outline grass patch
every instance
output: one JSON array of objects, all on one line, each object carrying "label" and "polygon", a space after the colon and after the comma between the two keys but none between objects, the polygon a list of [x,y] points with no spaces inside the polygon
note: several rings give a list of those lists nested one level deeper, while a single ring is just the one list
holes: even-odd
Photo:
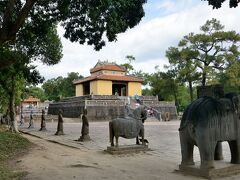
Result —
[{"label": "grass patch", "polygon": [[0,179],[6,180],[10,180],[14,179],[18,180],[25,176],[26,174],[26,172],[18,172],[11,168],[7,165],[7,161],[11,160],[12,159],[19,154],[26,152],[31,145],[31,142],[24,138],[18,134],[12,133],[8,131],[4,128],[0,126]]}]

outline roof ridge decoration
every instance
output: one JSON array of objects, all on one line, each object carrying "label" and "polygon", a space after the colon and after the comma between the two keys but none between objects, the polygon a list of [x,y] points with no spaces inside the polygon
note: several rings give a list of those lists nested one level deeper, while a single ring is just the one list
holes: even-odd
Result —
[{"label": "roof ridge decoration", "polygon": [[101,61],[99,60],[96,65],[92,68],[90,69],[90,73],[92,73],[103,70],[110,70],[115,71],[126,72],[126,70],[124,66],[119,65],[115,62]]}]

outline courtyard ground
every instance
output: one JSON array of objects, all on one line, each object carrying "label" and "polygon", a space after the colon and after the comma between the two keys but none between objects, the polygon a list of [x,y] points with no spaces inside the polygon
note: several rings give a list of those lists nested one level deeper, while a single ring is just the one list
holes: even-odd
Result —
[{"label": "courtyard ground", "polygon": [[[165,180],[175,179],[180,180],[189,179],[203,179],[201,178],[180,174],[177,170],[181,160],[178,130],[180,121],[176,120],[168,122],[160,122],[151,118],[145,122],[145,130],[151,151],[143,152],[135,154],[117,155],[110,155],[104,151],[109,145],[108,126],[108,122],[90,122],[90,136],[93,141],[87,142],[80,142],[76,141],[80,136],[81,124],[80,120],[65,119],[64,128],[65,136],[55,136],[57,123],[53,121],[47,123],[47,131],[43,132],[37,131],[40,127],[39,122],[35,122],[35,129],[27,129],[27,123],[20,129],[26,134],[22,135],[37,145],[34,148],[22,157],[16,160],[18,168],[28,172],[28,174],[24,179],[35,180],[54,180],[60,179],[64,180],[73,179],[85,180],[98,179],[125,180],[129,179],[144,180]],[[224,155],[225,161],[230,161],[229,150],[225,142],[224,147]],[[119,144],[135,144],[135,139],[127,140],[120,137]],[[195,161],[199,161],[199,154],[197,148],[194,149]],[[239,179],[240,175],[235,175],[224,179]]]}]

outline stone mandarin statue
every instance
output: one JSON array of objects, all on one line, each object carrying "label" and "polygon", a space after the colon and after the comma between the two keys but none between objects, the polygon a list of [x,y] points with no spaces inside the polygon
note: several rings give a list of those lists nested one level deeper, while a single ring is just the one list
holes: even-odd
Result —
[{"label": "stone mandarin statue", "polygon": [[41,122],[41,127],[39,131],[46,131],[46,122],[45,115],[45,111],[46,110],[42,109]]},{"label": "stone mandarin statue", "polygon": [[60,108],[58,116],[58,118],[57,133],[56,131],[55,135],[64,135],[63,128],[63,115],[62,117],[63,112]]},{"label": "stone mandarin statue", "polygon": [[82,116],[82,124],[81,135],[79,139],[77,140],[82,141],[89,141],[91,140],[89,134],[89,124],[87,116],[87,109],[84,109],[84,112]]}]

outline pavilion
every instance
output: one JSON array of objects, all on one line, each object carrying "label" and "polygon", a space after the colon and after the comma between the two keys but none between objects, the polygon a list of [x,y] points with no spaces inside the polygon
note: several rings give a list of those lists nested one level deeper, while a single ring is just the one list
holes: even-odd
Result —
[{"label": "pavilion", "polygon": [[142,88],[141,88],[143,80],[137,77],[128,75],[127,74],[125,67],[115,64],[117,63],[103,62],[99,61],[91,70],[90,68],[90,76],[74,81],[74,82],[76,89],[76,96],[91,95],[108,95],[131,96],[137,95],[141,96],[142,94]]}]

